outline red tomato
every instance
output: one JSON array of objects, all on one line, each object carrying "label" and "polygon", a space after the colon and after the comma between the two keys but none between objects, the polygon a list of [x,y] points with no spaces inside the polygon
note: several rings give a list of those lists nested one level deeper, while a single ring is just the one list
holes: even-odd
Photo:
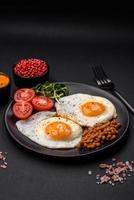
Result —
[{"label": "red tomato", "polygon": [[16,102],[13,106],[13,113],[17,118],[21,119],[25,119],[29,117],[32,113],[33,108],[31,104],[31,103],[23,101],[21,102]]},{"label": "red tomato", "polygon": [[49,98],[45,96],[35,96],[32,101],[33,107],[36,109],[34,110],[41,111],[47,111],[51,109],[54,105],[53,99],[52,101],[50,98]]},{"label": "red tomato", "polygon": [[14,95],[14,100],[17,102],[24,101],[29,102],[33,99],[35,95],[35,91],[31,89],[26,88],[22,88],[22,89],[17,90]]}]

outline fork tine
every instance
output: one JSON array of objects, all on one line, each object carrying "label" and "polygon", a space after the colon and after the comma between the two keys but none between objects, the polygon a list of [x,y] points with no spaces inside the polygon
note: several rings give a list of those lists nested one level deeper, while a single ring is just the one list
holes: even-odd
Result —
[{"label": "fork tine", "polygon": [[105,85],[105,81],[102,73],[101,72],[100,68],[98,67],[100,66],[96,66],[95,69],[97,75],[97,79],[98,78],[100,82],[102,87],[106,86]]},{"label": "fork tine", "polygon": [[107,79],[108,78],[105,72],[104,71],[103,67],[100,65],[99,68],[101,72],[103,74],[103,78],[104,77]]},{"label": "fork tine", "polygon": [[95,79],[97,83],[101,88],[102,84],[102,83],[100,78],[96,67],[92,67],[93,73],[94,71]]},{"label": "fork tine", "polygon": [[107,85],[112,84],[113,84],[111,79],[107,76],[102,66],[99,66],[99,68],[102,74]]},{"label": "fork tine", "polygon": [[103,86],[107,87],[108,81],[107,83],[107,79],[104,73],[103,74],[104,70],[102,70],[101,66],[97,66],[96,69],[101,80]]},{"label": "fork tine", "polygon": [[109,87],[110,86],[111,88],[111,84],[114,84],[112,82],[107,76],[102,67],[103,66],[97,66],[98,72],[102,80],[104,88],[105,87]]},{"label": "fork tine", "polygon": [[113,83],[108,77],[104,71],[102,67],[103,66],[95,66],[93,67],[92,67],[95,77],[95,79],[99,87],[107,89],[113,89],[115,87]]},{"label": "fork tine", "polygon": [[105,81],[105,77],[103,72],[101,66],[97,66],[96,68],[97,68],[99,75],[103,81],[104,79]]}]

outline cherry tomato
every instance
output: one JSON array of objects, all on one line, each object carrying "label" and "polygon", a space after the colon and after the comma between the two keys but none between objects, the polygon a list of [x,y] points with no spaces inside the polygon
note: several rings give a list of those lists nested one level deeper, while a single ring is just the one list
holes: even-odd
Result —
[{"label": "cherry tomato", "polygon": [[33,108],[31,104],[31,103],[23,101],[19,102],[16,102],[13,106],[13,113],[17,118],[21,119],[25,119],[29,117],[32,113]]},{"label": "cherry tomato", "polygon": [[14,95],[14,100],[17,102],[24,101],[29,102],[33,99],[35,95],[35,91],[31,89],[26,88],[22,88],[22,89],[17,90]]},{"label": "cherry tomato", "polygon": [[47,111],[51,109],[54,105],[53,99],[52,101],[50,98],[49,98],[45,96],[35,96],[32,101],[33,106],[35,110],[40,111]]}]

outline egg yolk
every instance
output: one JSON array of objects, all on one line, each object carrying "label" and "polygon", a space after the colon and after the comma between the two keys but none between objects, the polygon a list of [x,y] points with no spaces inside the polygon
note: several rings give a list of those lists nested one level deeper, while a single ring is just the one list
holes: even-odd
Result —
[{"label": "egg yolk", "polygon": [[71,128],[66,123],[62,122],[53,122],[49,124],[48,124],[45,129],[45,133],[49,135],[52,139],[57,140],[65,140],[69,139],[69,138],[71,134]]},{"label": "egg yolk", "polygon": [[100,115],[105,111],[105,106],[103,104],[96,102],[88,102],[82,105],[81,106],[81,110],[84,115],[92,117]]}]

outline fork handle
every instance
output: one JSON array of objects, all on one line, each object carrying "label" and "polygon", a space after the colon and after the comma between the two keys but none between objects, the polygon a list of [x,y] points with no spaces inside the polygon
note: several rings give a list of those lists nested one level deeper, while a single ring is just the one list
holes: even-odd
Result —
[{"label": "fork handle", "polygon": [[113,93],[115,93],[118,98],[123,102],[130,111],[134,114],[134,109],[127,101],[117,90],[114,90]]}]

